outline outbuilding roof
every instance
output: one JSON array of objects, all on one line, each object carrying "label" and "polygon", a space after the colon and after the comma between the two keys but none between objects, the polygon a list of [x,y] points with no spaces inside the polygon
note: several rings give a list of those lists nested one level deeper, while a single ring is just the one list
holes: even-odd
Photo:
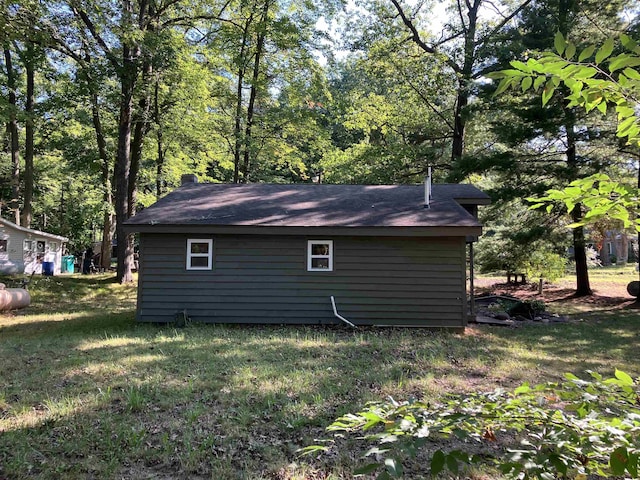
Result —
[{"label": "outbuilding roof", "polygon": [[424,207],[424,185],[344,185],[322,184],[233,184],[187,183],[125,222],[131,231],[144,231],[161,230],[148,227],[175,226],[310,227],[463,227],[480,228],[480,222],[460,205],[489,204],[489,197],[471,184],[436,184],[432,186],[432,197],[429,208]]},{"label": "outbuilding roof", "polygon": [[30,235],[43,237],[52,239],[57,240],[61,242],[67,242],[70,240],[66,237],[65,237],[41,231],[20,226],[10,221],[0,217],[0,226],[4,225],[4,226]]}]

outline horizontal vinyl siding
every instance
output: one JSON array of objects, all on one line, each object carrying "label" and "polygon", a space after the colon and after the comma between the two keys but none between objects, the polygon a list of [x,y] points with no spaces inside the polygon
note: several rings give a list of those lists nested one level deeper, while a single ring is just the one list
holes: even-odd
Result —
[{"label": "horizontal vinyl siding", "polygon": [[[138,318],[142,321],[172,321],[177,311],[186,310],[193,321],[245,323],[340,323],[333,314],[329,296],[335,297],[339,313],[355,324],[411,325],[416,326],[459,327],[464,325],[465,246],[463,237],[429,238],[305,237],[241,236],[219,235],[214,237],[213,267],[211,271],[186,271],[186,235],[163,235],[141,234],[140,278],[138,300]],[[309,240],[334,240],[334,271],[306,272],[307,241]]]}]

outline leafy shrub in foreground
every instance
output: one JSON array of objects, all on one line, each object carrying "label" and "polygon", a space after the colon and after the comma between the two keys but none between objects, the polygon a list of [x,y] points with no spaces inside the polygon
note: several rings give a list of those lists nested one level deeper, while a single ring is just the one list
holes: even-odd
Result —
[{"label": "leafy shrub in foreground", "polygon": [[[433,477],[446,469],[455,474],[467,465],[490,464],[509,477],[522,479],[537,478],[548,480],[560,477],[584,479],[589,475],[638,477],[640,446],[640,399],[637,383],[626,373],[616,370],[614,378],[604,379],[598,373],[590,372],[591,379],[583,380],[571,374],[565,374],[566,381],[560,384],[549,383],[532,386],[525,384],[510,392],[499,389],[489,393],[452,396],[444,403],[435,405],[419,402],[372,402],[361,412],[340,417],[326,429],[336,435],[357,434],[373,445],[363,456],[368,462],[353,474],[378,473],[377,479],[400,478],[403,474],[402,458],[415,456],[418,451],[426,452],[430,458],[430,473]],[[304,453],[322,452],[331,449],[321,444],[303,448]],[[443,443],[457,446],[448,451],[437,448],[446,440],[454,440]],[[490,450],[487,444],[501,446]]]}]

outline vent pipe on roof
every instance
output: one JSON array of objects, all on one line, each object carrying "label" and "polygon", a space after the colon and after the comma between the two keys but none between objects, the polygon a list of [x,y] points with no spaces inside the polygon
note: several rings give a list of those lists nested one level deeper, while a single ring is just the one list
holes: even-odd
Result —
[{"label": "vent pipe on roof", "polygon": [[198,177],[194,174],[183,174],[181,177],[181,185],[190,184],[192,183],[197,184],[198,182]]},{"label": "vent pipe on roof", "polygon": [[430,208],[430,202],[432,195],[432,171],[431,167],[428,167],[427,174],[425,178],[425,193],[424,208]]}]

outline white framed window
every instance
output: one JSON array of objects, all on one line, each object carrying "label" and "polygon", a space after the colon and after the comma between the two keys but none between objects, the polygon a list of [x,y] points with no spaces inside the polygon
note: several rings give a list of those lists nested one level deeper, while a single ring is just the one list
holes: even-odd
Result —
[{"label": "white framed window", "polygon": [[6,239],[0,239],[0,253],[7,253],[8,249],[8,240]]},{"label": "white framed window", "polygon": [[328,272],[333,271],[333,240],[308,240],[307,263],[307,271],[323,271]]},{"label": "white framed window", "polygon": [[213,239],[187,239],[186,270],[212,270],[213,246]]},{"label": "white framed window", "polygon": [[58,250],[58,243],[56,242],[49,242],[49,250],[52,252],[57,252]]}]

